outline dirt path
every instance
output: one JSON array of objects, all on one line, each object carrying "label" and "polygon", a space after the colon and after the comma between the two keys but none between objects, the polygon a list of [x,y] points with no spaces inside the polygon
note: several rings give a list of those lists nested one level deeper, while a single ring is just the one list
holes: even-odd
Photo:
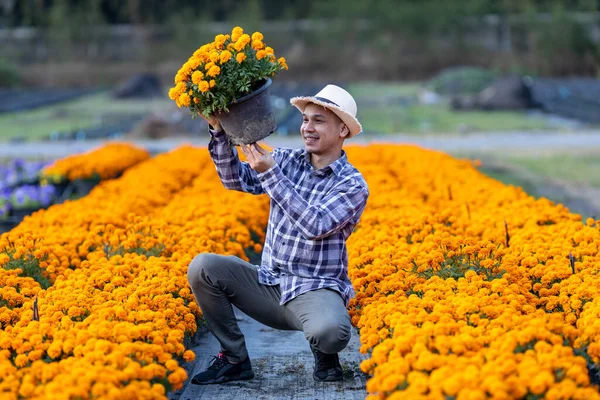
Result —
[{"label": "dirt path", "polygon": [[[234,382],[218,385],[193,385],[188,382],[182,390],[169,396],[171,400],[222,399],[248,400],[253,399],[270,400],[287,399],[294,400],[301,399],[324,400],[342,399],[346,400],[362,399],[366,397],[366,376],[360,371],[359,364],[365,357],[358,352],[360,345],[357,331],[353,328],[351,341],[345,350],[340,353],[340,360],[345,372],[344,381],[329,383],[316,383],[312,377],[314,360],[308,344],[302,332],[278,331],[261,324],[236,310],[240,327],[245,336],[252,365],[256,375],[252,381]],[[205,332],[197,336],[196,344],[192,349],[196,354],[196,360],[186,366],[190,377],[205,369],[211,360],[220,350],[219,344],[212,334]]]}]

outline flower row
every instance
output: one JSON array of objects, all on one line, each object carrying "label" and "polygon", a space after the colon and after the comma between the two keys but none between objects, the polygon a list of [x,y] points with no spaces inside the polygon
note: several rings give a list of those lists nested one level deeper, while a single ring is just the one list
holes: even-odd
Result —
[{"label": "flower row", "polygon": [[25,219],[17,228],[0,238],[0,313],[0,392],[6,396],[34,398],[166,398],[166,392],[181,387],[187,376],[179,362],[194,359],[194,353],[184,348],[200,321],[200,311],[193,298],[186,277],[187,266],[196,254],[209,251],[246,258],[245,249],[259,250],[268,214],[268,203],[264,197],[244,196],[227,191],[222,187],[206,150],[184,147],[170,153],[158,156],[127,170],[120,179],[103,182],[85,198],[49,208]]},{"label": "flower row", "polygon": [[79,179],[108,179],[115,178],[124,171],[140,162],[145,160],[150,156],[147,151],[127,143],[114,142],[110,143],[86,153],[74,155],[61,159],[44,168],[43,173],[46,179],[51,182],[61,182],[66,180],[71,181]]},{"label": "flower row", "polygon": [[371,146],[368,153],[358,149],[349,149],[349,157],[366,176],[372,195],[360,224],[349,240],[350,275],[357,293],[351,304],[352,321],[360,329],[361,351],[371,353],[360,367],[372,376],[366,385],[371,398],[484,399],[535,398],[564,399],[571,398],[588,399],[599,398],[595,375],[587,372],[600,362],[600,328],[596,322],[600,314],[599,279],[600,261],[600,222],[589,219],[583,224],[580,216],[545,199],[536,200],[518,188],[504,185],[481,174],[471,162],[454,159],[444,154],[407,146]]}]

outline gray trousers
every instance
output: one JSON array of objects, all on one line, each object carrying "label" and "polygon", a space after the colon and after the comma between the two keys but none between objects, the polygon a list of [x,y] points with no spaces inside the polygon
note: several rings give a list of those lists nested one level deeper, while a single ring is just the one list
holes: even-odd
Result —
[{"label": "gray trousers", "polygon": [[279,304],[281,295],[280,287],[263,285],[258,282],[258,273],[255,266],[235,256],[225,256],[208,253],[202,253],[194,258],[188,268],[188,280],[197,302],[201,309],[209,330],[220,342],[222,351],[230,361],[237,362],[244,361],[248,355],[244,337],[239,328],[232,306],[233,304],[250,317],[270,327],[281,330],[294,330],[303,331],[311,346],[324,353],[331,354],[339,352],[345,348],[351,336],[351,321],[343,300],[339,293],[330,289],[321,289],[301,294],[283,306]]}]

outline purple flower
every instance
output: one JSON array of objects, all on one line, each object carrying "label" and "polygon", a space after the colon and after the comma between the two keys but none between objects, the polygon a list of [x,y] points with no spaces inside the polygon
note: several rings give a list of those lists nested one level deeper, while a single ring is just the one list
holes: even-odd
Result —
[{"label": "purple flower", "polygon": [[52,185],[36,186],[38,185],[22,185],[14,190],[9,196],[10,200],[14,206],[21,208],[34,207],[46,207],[52,204],[56,198],[56,188]]},{"label": "purple flower", "polygon": [[0,203],[0,219],[6,219],[10,214],[11,208],[9,203],[3,203],[5,204]]},{"label": "purple flower", "polygon": [[17,188],[12,194],[12,201],[15,206],[24,206],[25,203],[28,199],[27,192],[21,188]]},{"label": "purple flower", "polygon": [[7,185],[12,186],[18,183],[20,179],[16,169],[7,169],[4,177],[4,181]]},{"label": "purple flower", "polygon": [[12,201],[13,205],[21,207],[36,206],[40,206],[39,190],[37,186],[33,185],[24,185],[15,189],[12,193]]},{"label": "purple flower", "polygon": [[23,159],[22,159],[16,158],[18,159],[13,159],[11,164],[12,164],[15,169],[20,169],[25,165],[26,161]]},{"label": "purple flower", "polygon": [[41,204],[45,207],[49,206],[54,200],[56,196],[56,190],[55,186],[51,185],[47,185],[45,186],[41,186],[39,192],[39,197]]}]

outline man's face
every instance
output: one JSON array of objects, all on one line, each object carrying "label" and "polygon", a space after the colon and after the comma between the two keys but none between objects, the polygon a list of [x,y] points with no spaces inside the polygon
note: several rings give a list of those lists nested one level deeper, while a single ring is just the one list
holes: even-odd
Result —
[{"label": "man's face", "polygon": [[319,155],[336,150],[340,147],[348,133],[348,129],[338,116],[328,109],[310,102],[305,108],[303,114],[303,122],[301,128],[301,132],[307,152]]}]

